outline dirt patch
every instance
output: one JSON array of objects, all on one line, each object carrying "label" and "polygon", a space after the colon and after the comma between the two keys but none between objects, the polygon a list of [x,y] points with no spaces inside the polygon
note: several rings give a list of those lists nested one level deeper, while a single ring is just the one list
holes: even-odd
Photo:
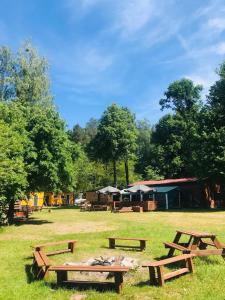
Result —
[{"label": "dirt patch", "polygon": [[112,231],[117,229],[117,227],[113,226],[108,226],[106,223],[102,222],[81,222],[83,223],[73,224],[75,223],[69,224],[57,224],[45,225],[55,234],[59,234],[57,235],[72,233],[76,232],[78,233],[95,232]]}]

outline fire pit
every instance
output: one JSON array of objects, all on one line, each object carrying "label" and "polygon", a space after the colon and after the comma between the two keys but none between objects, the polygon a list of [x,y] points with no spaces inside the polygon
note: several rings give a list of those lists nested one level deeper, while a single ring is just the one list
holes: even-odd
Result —
[{"label": "fire pit", "polygon": [[[91,258],[86,261],[80,262],[67,262],[63,264],[65,265],[69,265],[73,266],[77,265],[96,266],[113,266],[118,265],[126,267],[128,267],[132,270],[136,270],[139,266],[138,260],[134,258],[126,256],[121,256],[113,257],[115,256],[109,257],[105,257],[101,256],[96,258]],[[103,278],[109,278],[111,274],[107,273],[98,273],[98,277],[100,276]],[[90,276],[90,277],[94,275],[95,274],[90,272],[86,272],[85,271],[85,276]],[[80,272],[81,276],[84,272]]]}]

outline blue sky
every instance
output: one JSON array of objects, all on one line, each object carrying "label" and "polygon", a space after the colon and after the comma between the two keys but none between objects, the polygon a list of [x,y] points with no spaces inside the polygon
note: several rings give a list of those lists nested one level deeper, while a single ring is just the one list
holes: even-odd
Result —
[{"label": "blue sky", "polygon": [[171,81],[185,77],[203,85],[206,91],[216,79],[215,70],[225,58],[225,0],[128,0],[1,0],[0,21],[0,44],[9,46],[16,50],[25,39],[30,39],[38,49],[40,54],[47,57],[50,65],[51,88],[61,115],[70,127],[77,123],[83,125],[92,117],[99,118],[107,106],[114,102],[130,108],[136,115],[138,119],[148,118],[153,125],[166,112],[161,112],[158,102]]}]

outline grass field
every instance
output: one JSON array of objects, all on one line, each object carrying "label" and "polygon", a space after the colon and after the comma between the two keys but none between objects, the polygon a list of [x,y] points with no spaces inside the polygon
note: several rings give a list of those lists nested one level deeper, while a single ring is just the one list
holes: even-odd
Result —
[{"label": "grass field", "polygon": [[[149,276],[147,269],[141,269],[126,276],[123,290],[121,296],[109,291],[102,293],[91,290],[80,291],[58,288],[54,285],[56,278],[54,273],[50,274],[48,281],[33,281],[29,271],[32,260],[31,256],[32,250],[30,246],[34,244],[67,239],[77,239],[78,243],[76,253],[59,255],[50,258],[54,263],[73,262],[78,262],[92,257],[105,256],[124,255],[137,258],[141,263],[166,255],[168,250],[164,248],[163,241],[172,241],[176,229],[194,229],[200,231],[215,232],[221,241],[225,243],[225,211],[164,212],[114,214],[107,212],[81,212],[75,209],[53,209],[51,213],[46,210],[34,213],[28,224],[24,224],[0,229],[0,300],[22,299],[41,300],[71,299],[72,295],[81,294],[87,295],[87,299],[139,299],[143,300],[148,299],[225,299],[225,261],[219,256],[214,256],[194,259],[195,273],[186,275],[167,282],[164,287],[153,287],[148,285]],[[107,236],[117,236],[128,237],[141,237],[149,239],[146,252],[138,252],[119,249],[113,250],[107,249]]]}]

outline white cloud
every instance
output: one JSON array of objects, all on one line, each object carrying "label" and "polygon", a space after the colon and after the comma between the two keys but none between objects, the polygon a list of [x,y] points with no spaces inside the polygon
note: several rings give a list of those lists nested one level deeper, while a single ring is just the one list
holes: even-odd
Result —
[{"label": "white cloud", "polygon": [[216,54],[220,55],[224,55],[225,53],[225,42],[222,42],[220,43],[215,46],[214,45],[214,50]]},{"label": "white cloud", "polygon": [[124,6],[120,6],[119,9],[121,10],[116,21],[118,26],[121,31],[123,35],[128,36],[136,33],[144,27],[149,21],[154,14],[155,12],[154,1],[148,0],[129,0],[131,1],[126,1],[122,2]]},{"label": "white cloud", "polygon": [[208,25],[209,27],[219,31],[224,31],[225,29],[225,18],[213,18],[208,20]]}]

